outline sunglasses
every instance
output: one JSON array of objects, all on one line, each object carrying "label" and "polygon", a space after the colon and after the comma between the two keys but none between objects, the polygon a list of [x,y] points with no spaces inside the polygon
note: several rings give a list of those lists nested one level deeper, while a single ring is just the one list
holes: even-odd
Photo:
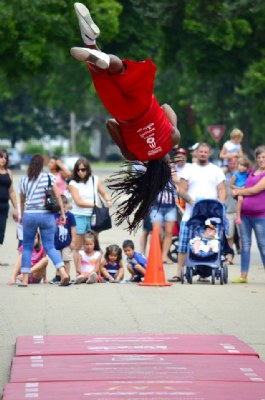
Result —
[{"label": "sunglasses", "polygon": [[79,172],[84,172],[88,170],[85,168],[80,168],[76,171]]}]

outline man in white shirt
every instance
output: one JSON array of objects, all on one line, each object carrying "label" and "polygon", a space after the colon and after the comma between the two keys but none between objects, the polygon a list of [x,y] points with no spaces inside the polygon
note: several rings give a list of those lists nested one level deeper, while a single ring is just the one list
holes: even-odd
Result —
[{"label": "man in white shirt", "polygon": [[197,161],[190,166],[190,168],[183,170],[180,175],[179,192],[180,197],[186,202],[186,208],[181,222],[179,236],[178,263],[177,274],[169,281],[180,282],[181,270],[185,265],[186,256],[189,239],[189,230],[188,221],[191,215],[195,202],[204,199],[217,199],[222,202],[225,202],[226,198],[225,176],[221,168],[209,162],[209,158],[211,153],[211,147],[206,143],[200,143],[197,149]]},{"label": "man in white shirt", "polygon": [[174,149],[174,154],[173,159],[174,165],[177,173],[178,179],[179,177],[181,172],[188,168],[192,164],[187,162],[187,150],[183,148],[176,148],[178,149]]}]

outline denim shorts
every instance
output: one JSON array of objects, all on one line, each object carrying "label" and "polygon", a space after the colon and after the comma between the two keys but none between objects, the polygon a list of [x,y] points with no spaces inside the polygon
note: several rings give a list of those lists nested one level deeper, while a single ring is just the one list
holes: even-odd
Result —
[{"label": "denim shorts", "polygon": [[149,214],[145,219],[144,217],[143,224],[143,230],[149,233],[152,231],[152,225],[151,221],[150,216]]},{"label": "denim shorts", "polygon": [[91,231],[91,216],[79,215],[73,215],[75,216],[76,226],[76,233],[82,235],[82,234],[86,234],[90,229]]},{"label": "denim shorts", "polygon": [[151,208],[150,217],[152,223],[157,222],[172,221],[170,222],[177,221],[177,210],[175,205],[174,205],[171,207],[161,205],[159,209],[156,207]]}]

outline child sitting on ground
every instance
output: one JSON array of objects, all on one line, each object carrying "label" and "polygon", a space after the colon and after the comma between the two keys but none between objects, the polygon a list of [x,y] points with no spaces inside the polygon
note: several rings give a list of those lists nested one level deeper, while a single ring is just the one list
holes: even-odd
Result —
[{"label": "child sitting on ground", "polygon": [[98,238],[96,234],[92,232],[90,232],[85,235],[84,240],[84,244],[83,249],[79,250],[79,257],[77,267],[77,275],[76,279],[74,283],[77,284],[83,283],[92,284],[100,281],[99,273],[100,269],[101,254],[99,244]]},{"label": "child sitting on ground", "polygon": [[216,234],[216,227],[210,220],[206,220],[205,223],[206,227],[204,232],[201,236],[197,236],[194,238],[190,240],[190,244],[192,252],[197,255],[201,257],[204,257],[218,253],[219,247],[219,242],[218,238]]},{"label": "child sitting on ground", "polygon": [[[65,213],[66,220],[64,224],[61,223],[60,213],[53,214],[55,218],[56,224],[56,230],[54,240],[54,245],[56,249],[59,253],[61,257],[64,262],[66,273],[70,276],[70,263],[73,259],[73,251],[75,247],[76,235],[76,223],[74,215],[68,210],[68,201],[66,195],[61,195],[62,200]],[[60,284],[61,278],[59,272],[57,272],[55,277],[49,282],[52,284]]]},{"label": "child sitting on ground", "polygon": [[[238,188],[243,188],[245,185],[250,167],[250,160],[245,156],[238,160],[237,171],[234,172],[231,178],[230,182],[230,186],[231,190]],[[243,195],[238,195],[237,198],[236,217],[236,221],[235,219],[236,224],[241,224],[241,211],[243,200]]]},{"label": "child sitting on ground", "polygon": [[141,281],[145,274],[147,261],[145,257],[140,253],[135,251],[135,247],[133,241],[131,240],[125,240],[122,245],[124,253],[126,254],[127,258],[127,268],[130,273],[131,273],[131,277],[130,281],[135,282],[141,282]]},{"label": "child sitting on ground", "polygon": [[[31,271],[29,275],[28,282],[30,284],[35,284],[39,283],[43,280],[44,283],[47,283],[46,274],[46,270],[48,263],[48,259],[46,255],[43,247],[41,243],[40,234],[41,233],[37,232],[34,243],[34,246],[31,259]],[[20,274],[22,263],[22,253],[23,245],[18,248],[20,254],[19,255],[15,265],[13,269],[9,283],[11,285],[15,285],[17,278],[20,282],[23,276]]]},{"label": "child sitting on ground", "polygon": [[119,283],[124,277],[124,269],[122,261],[122,249],[117,245],[111,245],[106,248],[106,252],[103,260],[100,267],[101,274],[105,280],[110,282],[111,283]]}]

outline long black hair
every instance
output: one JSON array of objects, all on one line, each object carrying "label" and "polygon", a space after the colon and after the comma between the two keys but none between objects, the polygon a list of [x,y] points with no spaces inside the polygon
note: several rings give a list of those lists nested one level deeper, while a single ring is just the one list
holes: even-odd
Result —
[{"label": "long black hair", "polygon": [[[113,190],[113,200],[115,201],[120,200],[116,214],[115,223],[119,226],[125,219],[128,224],[128,231],[131,232],[137,230],[143,219],[147,216],[152,205],[157,198],[157,197],[165,188],[170,191],[168,183],[169,183],[171,176],[171,170],[167,158],[160,158],[162,159],[151,160],[146,163],[131,161],[125,161],[121,170],[110,177],[107,181],[107,187],[111,190]],[[126,195],[126,198],[121,200]]]}]

